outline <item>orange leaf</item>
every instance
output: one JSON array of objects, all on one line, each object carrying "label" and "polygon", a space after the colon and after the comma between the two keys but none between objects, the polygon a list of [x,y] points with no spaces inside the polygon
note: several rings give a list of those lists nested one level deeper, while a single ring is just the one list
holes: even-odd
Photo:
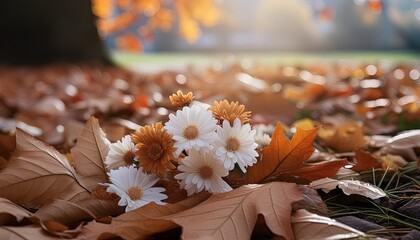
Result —
[{"label": "orange leaf", "polygon": [[262,159],[254,165],[248,168],[246,179],[246,183],[259,183],[263,182],[269,178],[284,172],[292,170],[296,168],[310,157],[314,150],[312,143],[315,138],[319,127],[308,130],[297,129],[296,133],[290,141],[286,139],[280,123],[278,123],[274,131],[270,145],[265,147],[262,152]]},{"label": "orange leaf", "polygon": [[290,174],[294,176],[296,176],[307,179],[307,180],[312,181],[322,178],[335,176],[338,170],[342,167],[350,163],[345,159],[337,159],[339,160],[334,160],[324,161],[319,163],[309,164],[305,164],[300,168],[291,171]]},{"label": "orange leaf", "polygon": [[356,163],[352,168],[352,170],[357,171],[368,171],[373,169],[374,168],[379,168],[382,166],[381,165],[377,157],[370,153],[369,152],[358,149],[356,149],[355,152],[355,158],[357,162]]},{"label": "orange leaf", "polygon": [[136,52],[138,52],[143,50],[143,46],[140,40],[136,35],[132,34],[125,34],[127,35],[123,35],[116,38],[115,43],[116,41],[116,46],[121,49]]}]

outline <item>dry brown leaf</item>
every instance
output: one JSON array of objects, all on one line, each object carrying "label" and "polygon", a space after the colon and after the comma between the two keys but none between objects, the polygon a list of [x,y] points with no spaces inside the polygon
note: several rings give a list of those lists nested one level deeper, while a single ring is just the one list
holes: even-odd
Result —
[{"label": "dry brown leaf", "polygon": [[379,159],[374,155],[366,151],[360,150],[361,149],[356,149],[355,152],[355,158],[357,162],[356,163],[352,168],[352,170],[357,171],[368,171],[373,169],[374,168],[380,168],[381,166]]},{"label": "dry brown leaf", "polygon": [[336,221],[336,220],[310,213],[305,210],[301,209],[294,214],[291,219],[292,226],[295,239],[303,240],[324,239],[334,240],[355,238],[359,237],[366,236],[364,233]]},{"label": "dry brown leaf", "polygon": [[40,227],[41,225],[42,229],[51,234],[60,238],[61,239],[65,238],[69,239],[73,239],[77,237],[80,233],[82,228],[82,224],[72,229],[69,229],[69,227],[56,221],[52,220],[47,220],[49,221],[44,221],[40,222]]},{"label": "dry brown leaf", "polygon": [[0,197],[6,198],[17,204],[32,208],[38,208],[50,200],[58,198],[63,200],[76,201],[90,197],[87,189],[80,184],[77,179],[74,171],[65,157],[52,147],[17,128],[16,135],[17,146],[6,167],[1,171],[0,178]]},{"label": "dry brown leaf", "polygon": [[52,236],[45,232],[41,227],[33,225],[28,225],[30,226],[21,226],[17,227],[7,226],[1,226],[0,229],[0,239],[26,240],[36,240],[40,239],[45,240],[57,240],[57,237]]},{"label": "dry brown leaf", "polygon": [[128,239],[143,239],[155,233],[179,227],[179,226],[170,220],[158,219],[162,217],[184,211],[199,204],[208,198],[210,194],[206,192],[201,192],[201,193],[193,195],[184,200],[174,204],[158,205],[152,202],[138,209],[123,214],[112,220],[111,224],[106,224],[95,222],[96,221],[91,222],[84,227],[82,233],[79,237],[82,239],[92,239],[100,237],[103,239],[108,236],[119,236]]},{"label": "dry brown leaf", "polygon": [[208,238],[209,239],[250,239],[255,224],[257,220],[258,214],[262,214],[269,229],[276,235],[281,236],[287,239],[292,239],[293,235],[290,223],[291,203],[301,200],[302,196],[299,190],[295,184],[275,182],[263,185],[245,185],[232,191],[226,193],[214,194],[207,200],[195,207],[180,213],[165,217],[165,219],[169,219],[182,226],[183,230],[182,237],[186,239]]},{"label": "dry brown leaf", "polygon": [[298,168],[305,161],[310,157],[314,150],[312,143],[319,128],[315,128],[310,130],[303,130],[298,127],[295,134],[291,140],[287,140],[280,123],[278,123],[275,129],[269,146],[263,148],[261,160],[254,165],[248,168],[247,172],[246,181],[248,183],[259,183],[263,182],[269,178],[277,175],[283,172],[294,170]]},{"label": "dry brown leaf", "polygon": [[328,210],[327,206],[316,190],[311,188],[307,185],[298,185],[300,192],[301,190],[302,196],[302,200],[295,204],[293,204],[293,207],[294,211],[301,209],[304,209],[313,212],[322,214],[326,214]]},{"label": "dry brown leaf", "polygon": [[6,225],[10,225],[15,224],[21,221],[25,218],[27,218],[31,217],[31,213],[25,209],[8,200],[4,198],[0,198],[0,226]]},{"label": "dry brown leaf", "polygon": [[108,182],[104,161],[109,150],[109,142],[99,125],[98,119],[91,117],[87,122],[83,131],[79,137],[75,146],[70,150],[76,162],[75,168],[80,182],[90,191],[96,187],[100,183]]},{"label": "dry brown leaf", "polygon": [[329,147],[339,152],[350,152],[357,148],[361,148],[367,145],[367,142],[363,130],[363,126],[353,121],[348,121],[343,123],[337,127],[332,129],[321,129],[318,135],[325,143]]},{"label": "dry brown leaf", "polygon": [[[42,222],[55,221],[68,226],[74,225],[74,223],[79,224],[81,220],[86,220],[95,219],[95,215],[88,210],[83,208],[77,204],[62,200],[56,199],[49,204],[44,206],[37,211],[34,215],[36,217]],[[98,199],[94,201],[99,201]]]}]

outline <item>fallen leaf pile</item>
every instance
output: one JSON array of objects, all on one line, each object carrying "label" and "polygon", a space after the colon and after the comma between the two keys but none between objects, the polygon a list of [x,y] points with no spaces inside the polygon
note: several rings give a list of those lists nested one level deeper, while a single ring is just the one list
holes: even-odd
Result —
[{"label": "fallen leaf pile", "polygon": [[[420,90],[419,63],[389,65],[339,62],[335,63],[299,66],[267,66],[260,63],[223,62],[223,68],[212,66],[205,68],[189,66],[184,71],[164,71],[151,75],[140,74],[117,68],[92,65],[54,65],[35,68],[0,67],[0,234],[1,238],[32,239],[74,238],[79,239],[144,239],[149,238],[172,239],[184,238],[241,239],[281,238],[286,239],[338,239],[346,237],[383,237],[419,234],[420,221],[414,210],[419,196]],[[165,189],[163,205],[153,201],[129,212],[121,205],[120,194],[109,191],[112,174],[106,163],[111,146],[128,135],[133,136],[139,130],[159,122],[167,123],[179,107],[173,106],[169,97],[178,90],[193,92],[195,98],[191,105],[206,108],[215,101],[232,100],[229,116],[243,112],[238,103],[253,114],[242,118],[241,127],[253,126],[248,135],[254,137],[257,155],[254,162],[245,162],[246,171],[238,167],[239,161],[222,178],[229,186],[219,192],[209,193],[199,187],[187,189],[186,183],[197,180],[180,180],[182,167],[193,155],[188,148],[171,160],[166,174],[160,175],[155,187]],[[383,228],[370,231],[360,231],[357,225],[339,223],[332,218],[349,215],[370,221]],[[219,119],[218,128],[239,128],[232,122],[226,123]],[[371,210],[375,208],[387,213],[381,218]]]}]

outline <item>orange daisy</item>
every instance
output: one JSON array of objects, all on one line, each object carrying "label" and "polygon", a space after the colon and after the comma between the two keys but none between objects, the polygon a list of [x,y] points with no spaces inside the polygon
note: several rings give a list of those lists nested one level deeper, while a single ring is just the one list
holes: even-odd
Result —
[{"label": "orange daisy", "polygon": [[169,98],[172,105],[172,106],[181,108],[185,106],[189,106],[190,103],[194,100],[194,96],[192,92],[188,92],[185,96],[181,90],[178,90],[176,94],[172,94]]},{"label": "orange daisy", "polygon": [[154,124],[142,127],[134,133],[131,137],[133,142],[137,148],[136,154],[138,157],[139,163],[145,173],[154,173],[162,176],[166,173],[167,169],[173,169],[174,167],[170,160],[173,158],[173,154],[175,150],[173,141],[172,140],[172,135],[165,130],[160,122],[159,122]]},{"label": "orange daisy", "polygon": [[241,104],[241,105],[237,102],[232,102],[230,103],[226,100],[224,100],[219,102],[215,101],[213,106],[209,108],[212,112],[214,117],[219,121],[219,124],[222,124],[224,120],[228,120],[232,126],[233,125],[235,118],[239,118],[242,124],[249,122],[251,114],[251,112],[249,111],[243,111],[245,110],[245,106]]}]

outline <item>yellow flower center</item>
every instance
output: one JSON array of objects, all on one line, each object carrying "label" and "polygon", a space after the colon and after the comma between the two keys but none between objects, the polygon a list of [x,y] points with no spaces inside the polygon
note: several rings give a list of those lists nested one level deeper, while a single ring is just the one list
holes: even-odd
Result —
[{"label": "yellow flower center", "polygon": [[188,126],[184,129],[183,134],[184,138],[186,138],[188,140],[192,140],[197,138],[199,134],[199,130],[197,126],[195,125],[190,125]]},{"label": "yellow flower center", "polygon": [[208,179],[212,177],[213,173],[213,171],[211,167],[207,166],[203,166],[202,168],[201,166],[199,173],[202,179]]},{"label": "yellow flower center", "polygon": [[141,199],[142,195],[143,195],[142,190],[137,187],[130,187],[127,192],[127,194],[130,198],[130,199],[134,201],[137,200]]},{"label": "yellow flower center", "polygon": [[227,141],[226,146],[226,150],[233,152],[238,150],[240,146],[240,143],[238,139],[234,138],[229,138]]},{"label": "yellow flower center", "polygon": [[129,165],[133,164],[135,156],[135,153],[132,151],[130,150],[126,152],[123,157],[124,162],[128,165]]},{"label": "yellow flower center", "polygon": [[163,150],[160,144],[158,143],[152,143],[148,149],[148,156],[153,160],[159,160],[163,153]]}]

